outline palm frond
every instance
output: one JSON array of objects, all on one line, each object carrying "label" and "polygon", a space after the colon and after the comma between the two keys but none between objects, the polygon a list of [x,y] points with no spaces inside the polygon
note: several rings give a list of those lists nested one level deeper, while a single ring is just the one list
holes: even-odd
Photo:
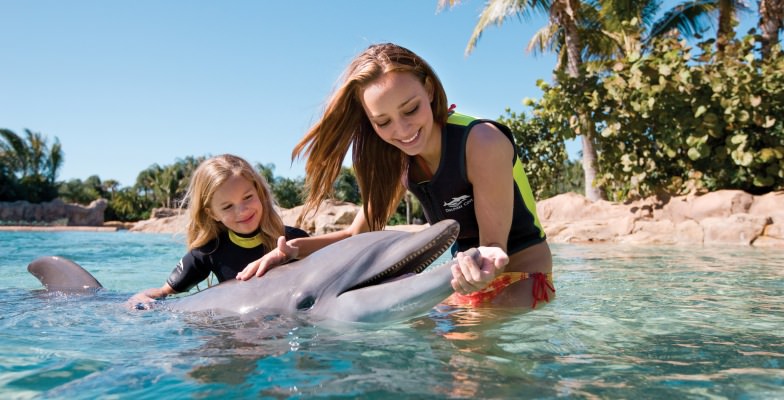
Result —
[{"label": "palm frond", "polygon": [[481,13],[466,47],[465,54],[468,55],[475,49],[477,43],[485,29],[491,25],[501,26],[507,18],[515,16],[521,19],[530,19],[538,13],[548,13],[550,2],[549,0],[488,0],[484,8]]},{"label": "palm frond", "polygon": [[709,27],[714,26],[714,16],[718,11],[718,5],[716,0],[703,0],[701,1],[690,1],[679,4],[664,14],[664,16],[655,22],[652,26],[645,41],[650,41],[652,38],[662,36],[676,29],[686,36],[695,36],[704,32]]}]

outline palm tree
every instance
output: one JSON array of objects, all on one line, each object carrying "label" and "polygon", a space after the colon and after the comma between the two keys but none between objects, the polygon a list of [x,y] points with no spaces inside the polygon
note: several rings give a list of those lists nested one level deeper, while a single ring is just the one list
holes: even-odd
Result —
[{"label": "palm tree", "polygon": [[50,147],[48,156],[46,158],[44,172],[47,179],[50,184],[54,185],[57,177],[57,175],[64,162],[64,156],[61,145],[58,138],[55,137],[53,145]]},{"label": "palm tree", "polygon": [[160,168],[157,164],[155,164],[140,172],[137,176],[134,187],[136,188],[137,192],[141,191],[142,195],[145,199],[150,200],[150,194],[152,190],[155,180],[155,176]]},{"label": "palm tree", "polygon": [[771,51],[771,47],[779,43],[779,31],[784,28],[784,1],[780,0],[760,0],[758,4],[759,13],[760,17],[759,24],[762,31],[762,51],[763,57],[767,58]]},{"label": "palm tree", "polygon": [[28,163],[28,149],[26,144],[22,138],[12,131],[5,129],[0,129],[0,134],[3,140],[0,144],[0,155],[3,163],[12,174],[19,173],[21,178],[25,177],[28,170],[27,161]]},{"label": "palm tree", "polygon": [[[491,24],[500,25],[508,16],[517,15],[527,18],[537,12],[548,13],[551,26],[556,26],[562,31],[565,66],[566,71],[569,76],[580,81],[583,77],[583,60],[582,55],[583,45],[581,41],[579,25],[581,20],[580,14],[582,3],[578,0],[488,0],[481,14],[470,39],[466,52],[470,53],[484,30]],[[594,144],[595,128],[585,110],[576,110],[580,124],[580,134],[582,138],[583,160],[583,166],[585,174],[585,194],[588,199],[595,201],[606,197],[603,190],[593,184],[597,173],[597,155]],[[457,0],[439,0],[439,10],[447,5],[453,6]]]},{"label": "palm tree", "polygon": [[[480,15],[466,48],[466,54],[470,54],[484,31],[489,25],[500,25],[511,16],[527,18],[537,13],[548,15],[549,23],[534,35],[528,46],[529,51],[555,51],[557,55],[556,71],[565,71],[569,77],[582,81],[584,72],[584,58],[602,60],[630,56],[641,51],[642,43],[654,37],[665,35],[676,30],[689,38],[705,31],[705,24],[712,13],[718,12],[717,46],[721,49],[734,34],[734,23],[737,12],[749,10],[745,0],[707,0],[687,1],[671,9],[659,20],[653,20],[659,8],[659,1],[601,0],[582,2],[578,0],[488,0]],[[606,197],[602,188],[592,185],[598,169],[594,144],[595,129],[585,110],[576,110],[582,139],[583,167],[585,174],[585,193],[587,198],[595,200]],[[460,0],[438,0],[438,9],[454,6]],[[781,0],[768,0],[776,6],[781,5]],[[646,36],[644,27],[650,27]],[[781,8],[769,7],[777,10]]]},{"label": "palm tree", "polygon": [[0,152],[3,162],[9,170],[19,174],[22,180],[28,177],[39,177],[53,186],[64,159],[61,144],[56,136],[51,147],[47,144],[47,138],[40,133],[33,132],[26,128],[24,138],[7,129],[0,129],[0,135],[5,142],[0,142]]},{"label": "palm tree", "polygon": [[104,193],[108,193],[110,199],[114,197],[115,193],[117,192],[120,187],[120,183],[117,181],[113,179],[108,179],[104,181],[103,181],[101,185],[101,188]]},{"label": "palm tree", "polygon": [[[686,1],[672,8],[658,21],[651,28],[649,38],[660,36],[677,28],[684,36],[689,37],[696,36],[704,31],[705,22],[711,23],[715,19],[718,23],[716,38],[717,50],[722,53],[727,43],[735,36],[735,26],[737,22],[737,13],[742,12],[748,12],[750,9],[747,0],[702,0],[698,1]],[[771,0],[775,2],[781,0]]]},{"label": "palm tree", "polygon": [[20,199],[36,202],[52,200],[58,194],[55,182],[57,174],[63,162],[63,151],[59,141],[56,137],[53,144],[50,148],[45,137],[41,134],[25,129],[25,136],[22,137],[7,129],[0,129],[0,156],[6,177],[13,175],[19,183]]}]

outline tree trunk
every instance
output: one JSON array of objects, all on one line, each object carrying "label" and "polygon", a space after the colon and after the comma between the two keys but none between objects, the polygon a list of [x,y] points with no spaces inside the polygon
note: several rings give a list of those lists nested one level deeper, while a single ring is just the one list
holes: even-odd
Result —
[{"label": "tree trunk", "polygon": [[582,164],[584,172],[585,195],[589,200],[594,201],[607,198],[604,192],[600,187],[594,185],[594,181],[596,177],[597,171],[596,167],[597,163],[595,150],[593,140],[595,138],[593,125],[590,120],[586,120],[583,124],[582,142],[583,154]]},{"label": "tree trunk", "polygon": [[411,224],[411,196],[410,192],[407,191],[404,197],[406,206],[406,224]]},{"label": "tree trunk", "polygon": [[[581,82],[583,78],[580,37],[576,21],[576,13],[581,3],[577,0],[559,0],[552,3],[551,16],[564,30],[564,35],[567,54],[567,71],[570,77],[577,79]],[[581,106],[577,111],[581,129],[583,157],[582,163],[585,175],[585,195],[589,200],[594,201],[605,198],[604,191],[601,187],[594,187],[594,180],[598,171],[596,151],[593,142],[595,135],[595,127],[585,109]]]},{"label": "tree trunk", "polygon": [[779,31],[782,27],[784,16],[784,1],[780,0],[759,0],[759,11],[760,19],[759,23],[762,34],[762,52],[763,58],[768,58],[770,53],[771,47],[779,42]]},{"label": "tree trunk", "polygon": [[717,33],[717,50],[719,53],[723,53],[726,46],[734,35],[733,23],[735,19],[736,8],[733,0],[719,0],[719,17]]}]

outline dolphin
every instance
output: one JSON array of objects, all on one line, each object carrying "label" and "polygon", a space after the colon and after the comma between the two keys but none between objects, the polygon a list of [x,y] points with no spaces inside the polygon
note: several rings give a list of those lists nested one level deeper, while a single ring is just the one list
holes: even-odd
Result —
[{"label": "dolphin", "polygon": [[[158,302],[155,306],[173,311],[242,316],[281,314],[301,314],[314,319],[325,319],[348,322],[387,323],[404,321],[424,314],[448,297],[453,291],[451,285],[453,260],[438,266],[427,268],[436,259],[455,241],[459,231],[459,224],[453,220],[444,220],[415,233],[388,230],[362,233],[327,246],[303,259],[271,269],[262,277],[245,281],[229,280],[193,294],[173,297]],[[61,257],[39,257],[29,264],[28,271],[39,279],[48,291],[79,292],[99,290],[102,286],[95,278],[76,263]],[[472,248],[472,256],[479,257],[479,252]]]}]

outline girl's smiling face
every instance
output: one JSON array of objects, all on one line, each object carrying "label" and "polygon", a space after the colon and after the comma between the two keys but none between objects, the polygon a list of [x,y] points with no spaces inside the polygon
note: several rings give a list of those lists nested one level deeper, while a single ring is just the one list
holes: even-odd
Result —
[{"label": "girl's smiling face", "polygon": [[263,207],[257,191],[252,182],[238,175],[233,175],[220,185],[216,190],[210,203],[208,211],[212,218],[222,223],[229,229],[237,233],[244,234],[251,233],[259,228]]},{"label": "girl's smiling face", "polygon": [[432,100],[432,91],[420,82],[414,74],[403,72],[387,72],[363,88],[361,92],[361,99],[364,110],[374,129],[381,139],[395,146],[408,155],[428,154],[440,151],[439,142],[433,140],[437,135],[433,133],[435,129],[433,115],[430,104]]}]

